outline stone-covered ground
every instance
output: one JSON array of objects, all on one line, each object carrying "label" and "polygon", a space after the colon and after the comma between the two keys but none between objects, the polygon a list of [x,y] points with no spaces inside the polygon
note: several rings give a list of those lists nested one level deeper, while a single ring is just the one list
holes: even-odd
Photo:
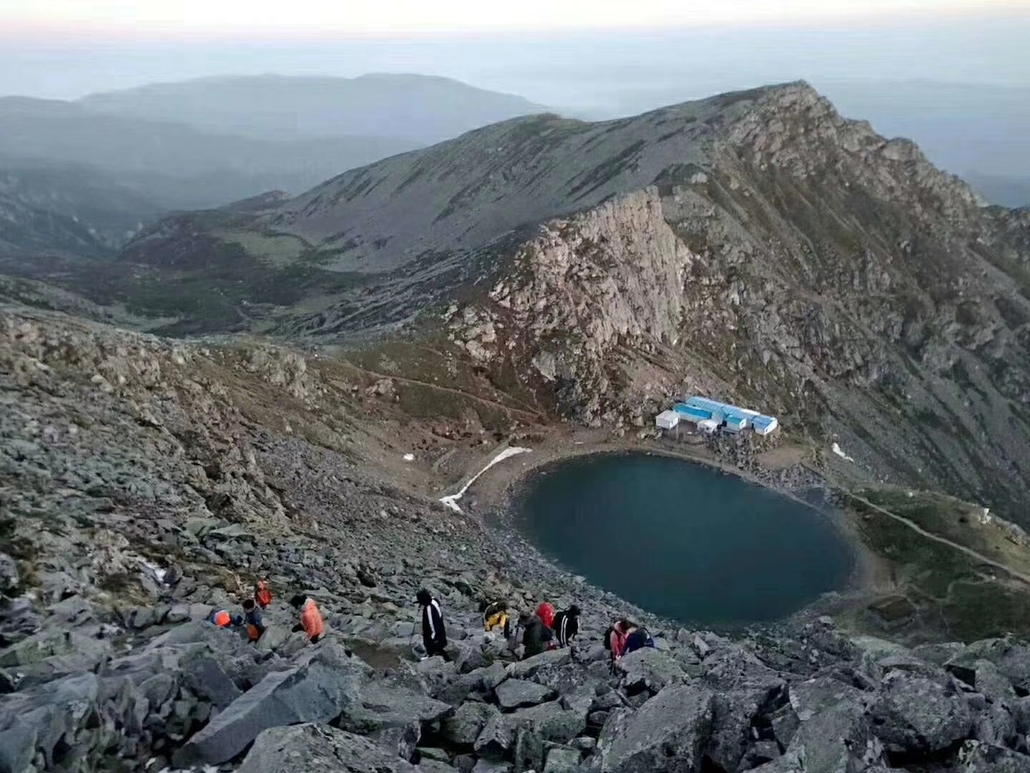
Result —
[{"label": "stone-covered ground", "polygon": [[[56,315],[3,309],[0,317],[0,772],[203,769],[290,771],[521,773],[706,771],[1030,771],[1030,646],[1011,639],[905,648],[879,640],[844,636],[824,619],[735,639],[663,625],[574,579],[532,562],[516,545],[388,479],[347,386],[292,353],[260,346],[218,349],[121,332]],[[500,597],[524,611],[546,598],[560,607],[575,601],[584,609],[584,629],[576,647],[517,662],[506,644],[481,632],[479,606]],[[215,606],[237,610],[256,578],[268,578],[277,597],[266,617],[271,626],[256,646],[203,621]],[[415,591],[425,583],[440,598],[447,616],[453,661],[418,660],[412,649]],[[658,648],[629,656],[611,670],[600,638],[610,619],[624,612],[642,618],[657,639]],[[329,635],[315,646],[290,631],[296,616],[284,601],[301,589],[316,597],[327,619]]]}]

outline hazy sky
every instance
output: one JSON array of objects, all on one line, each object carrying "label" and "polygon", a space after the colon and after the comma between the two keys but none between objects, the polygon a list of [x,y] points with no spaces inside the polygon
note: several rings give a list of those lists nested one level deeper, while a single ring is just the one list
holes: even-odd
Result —
[{"label": "hazy sky", "polygon": [[322,34],[333,31],[351,34],[391,36],[400,33],[484,30],[652,27],[774,23],[817,23],[821,21],[846,19],[869,20],[903,16],[922,17],[1027,5],[1016,0],[520,0],[516,2],[485,2],[478,0],[206,0],[4,0],[0,5],[0,28],[14,33],[28,31],[83,34],[90,30],[135,35],[145,32],[227,33],[236,30],[262,31],[266,34],[304,31]]},{"label": "hazy sky", "polygon": [[482,87],[521,94],[541,104],[586,114],[636,111],[655,104],[704,96],[720,91],[804,78],[819,86],[829,80],[889,80],[928,79],[961,83],[1030,86],[1030,0],[571,0],[519,0],[507,3],[465,0],[79,0],[0,0],[0,93],[68,99],[92,92],[214,75],[275,73],[354,76],[369,72],[410,72],[448,76]]}]

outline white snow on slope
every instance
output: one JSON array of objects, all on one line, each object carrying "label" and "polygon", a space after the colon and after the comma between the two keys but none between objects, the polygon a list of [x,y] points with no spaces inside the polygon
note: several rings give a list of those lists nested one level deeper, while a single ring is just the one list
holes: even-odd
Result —
[{"label": "white snow on slope", "polygon": [[838,443],[834,442],[831,449],[833,453],[837,455],[843,459],[850,462],[854,462],[855,460],[844,452]]},{"label": "white snow on slope", "polygon": [[519,447],[511,447],[502,451],[474,476],[455,494],[443,497],[440,500],[443,504],[458,513],[462,512],[457,503],[462,497],[473,483],[484,473],[496,464],[506,459],[519,454],[530,452],[531,449]]}]

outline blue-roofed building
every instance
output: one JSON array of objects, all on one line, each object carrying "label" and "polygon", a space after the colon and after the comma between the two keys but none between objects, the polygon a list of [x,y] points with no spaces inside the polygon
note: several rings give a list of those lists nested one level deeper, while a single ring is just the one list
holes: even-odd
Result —
[{"label": "blue-roofed building", "polygon": [[685,396],[684,400],[676,404],[673,409],[684,420],[695,424],[714,421],[724,429],[731,432],[738,432],[750,427],[759,435],[768,435],[779,427],[776,417],[766,416],[758,412],[708,398],[697,396]]}]

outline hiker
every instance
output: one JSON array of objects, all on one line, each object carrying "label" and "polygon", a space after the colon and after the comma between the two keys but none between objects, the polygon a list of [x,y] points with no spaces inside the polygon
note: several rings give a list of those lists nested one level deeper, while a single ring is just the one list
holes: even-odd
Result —
[{"label": "hiker", "polygon": [[655,648],[654,640],[651,638],[646,628],[640,626],[636,626],[626,635],[623,651],[623,655],[648,647]]},{"label": "hiker", "polygon": [[636,625],[623,618],[615,622],[608,630],[605,635],[604,644],[606,648],[610,650],[612,661],[618,660],[625,652],[626,640],[627,636],[636,629]]},{"label": "hiker", "polygon": [[213,611],[208,618],[208,621],[217,627],[226,628],[241,625],[243,621],[242,616],[233,617],[227,610],[222,609]]},{"label": "hiker", "polygon": [[543,623],[548,628],[553,628],[555,613],[553,605],[547,602],[542,602],[538,607],[536,611],[536,615]]},{"label": "hiker", "polygon": [[577,605],[573,604],[565,610],[556,615],[551,626],[555,633],[556,642],[558,647],[568,647],[573,639],[578,633],[578,619],[581,612]]},{"label": "hiker", "polygon": [[245,599],[242,604],[244,612],[243,624],[245,624],[248,637],[251,642],[255,642],[259,640],[266,628],[263,621],[260,609],[253,599]]},{"label": "hiker", "polygon": [[518,623],[523,630],[523,636],[522,640],[524,647],[523,660],[545,652],[553,638],[553,630],[547,626],[538,614],[535,613],[521,617]]},{"label": "hiker", "polygon": [[297,594],[290,601],[291,606],[300,611],[300,622],[292,628],[292,632],[304,631],[310,641],[315,644],[324,635],[325,629],[324,620],[314,599],[304,594]]},{"label": "hiker", "polygon": [[484,630],[489,633],[499,628],[501,629],[506,640],[510,638],[510,617],[507,602],[502,601],[492,603],[487,606],[483,613]]},{"label": "hiker", "polygon": [[418,591],[416,598],[421,608],[422,630],[423,642],[427,658],[439,655],[447,662],[451,660],[446,651],[447,641],[445,626],[441,608],[439,603],[431,594],[429,590],[423,588]]},{"label": "hiker", "polygon": [[267,608],[271,603],[273,598],[266,580],[260,580],[255,584],[254,600],[261,609]]}]

